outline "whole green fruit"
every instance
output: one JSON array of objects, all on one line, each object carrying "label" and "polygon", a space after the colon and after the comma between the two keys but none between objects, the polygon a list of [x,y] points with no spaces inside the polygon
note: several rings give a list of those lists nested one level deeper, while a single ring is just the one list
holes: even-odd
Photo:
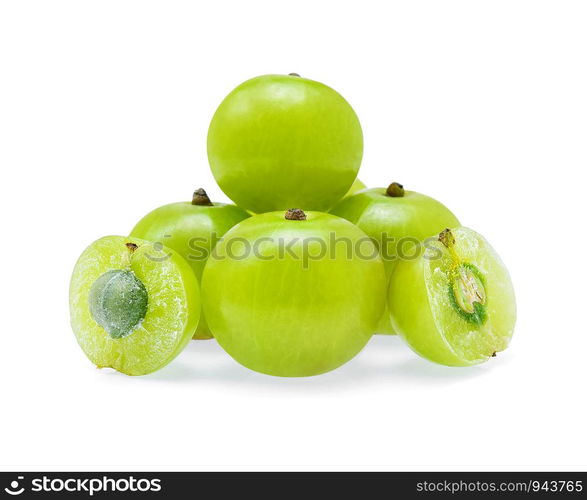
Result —
[{"label": "whole green fruit", "polygon": [[383,264],[373,243],[360,229],[347,221],[329,214],[292,209],[287,212],[273,212],[255,216],[240,223],[227,233],[206,265],[202,283],[204,309],[210,328],[220,345],[238,362],[255,371],[278,376],[312,376],[335,369],[354,357],[369,340],[383,311],[386,287]]},{"label": "whole green fruit", "polygon": [[264,75],[247,81],[231,92],[218,107],[210,124],[207,142],[208,156],[213,175],[224,193],[238,205],[255,213],[261,213],[301,206],[309,210],[327,210],[345,195],[356,177],[362,159],[363,145],[362,129],[354,110],[340,94],[324,84],[293,75]]},{"label": "whole green fruit", "polygon": [[[377,243],[385,265],[386,277],[388,282],[399,260],[413,258],[418,242],[437,234],[446,227],[452,227],[460,225],[459,221],[449,209],[437,200],[416,192],[404,190],[403,186],[393,182],[388,188],[379,188],[367,189],[344,199],[332,209],[331,213],[344,218],[357,225]],[[386,310],[378,327],[378,333],[394,333],[389,317],[389,312]]]},{"label": "whole green fruit", "polygon": [[[219,203],[212,203],[203,189],[197,189],[194,194],[191,202],[181,202],[169,204],[155,209],[140,220],[131,232],[131,236],[162,244],[174,250],[186,259],[200,283],[206,261],[217,242],[226,232],[236,224],[250,216],[247,212],[234,205]],[[212,337],[204,317],[202,314],[194,339],[206,339]]]}]

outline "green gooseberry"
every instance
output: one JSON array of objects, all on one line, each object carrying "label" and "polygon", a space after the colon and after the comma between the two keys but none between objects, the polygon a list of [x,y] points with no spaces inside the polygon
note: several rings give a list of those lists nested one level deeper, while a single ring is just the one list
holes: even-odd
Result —
[{"label": "green gooseberry", "polygon": [[[131,232],[131,236],[162,244],[174,250],[186,259],[200,283],[206,261],[218,241],[231,227],[250,216],[246,211],[234,205],[215,202],[213,204],[204,189],[199,189],[194,192],[191,202],[178,202],[162,206],[149,213],[138,222]],[[193,338],[200,339],[207,339],[212,337],[203,313]]]},{"label": "green gooseberry", "polygon": [[[455,215],[444,205],[431,197],[412,191],[405,190],[402,184],[395,182],[384,188],[375,188],[363,190],[342,200],[331,210],[332,214],[342,217],[357,225],[376,242],[385,265],[386,278],[388,282],[399,260],[414,258],[418,247],[417,243],[440,232],[443,228],[458,226],[459,222]],[[389,317],[389,312],[385,310],[376,332],[390,334],[394,333]]]},{"label": "green gooseberry", "polygon": [[278,211],[257,215],[243,221],[228,231],[206,264],[202,284],[204,311],[212,332],[219,343],[236,361],[253,370],[275,376],[312,376],[335,369],[354,357],[369,340],[383,311],[386,286],[383,264],[371,239],[356,226],[341,218],[325,213],[292,209],[286,212]]},{"label": "green gooseberry", "polygon": [[213,175],[224,193],[238,205],[254,213],[261,213],[301,206],[309,210],[328,210],[347,193],[358,173],[363,153],[363,139],[361,125],[352,107],[339,93],[322,83],[291,74],[287,75],[267,75],[254,78],[242,83],[225,98],[216,111],[210,123],[207,141],[208,158]]}]

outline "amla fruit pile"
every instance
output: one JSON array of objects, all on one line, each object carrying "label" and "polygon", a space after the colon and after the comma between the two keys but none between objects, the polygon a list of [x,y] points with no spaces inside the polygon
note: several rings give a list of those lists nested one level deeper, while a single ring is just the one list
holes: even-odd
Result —
[{"label": "amla fruit pile", "polygon": [[221,189],[235,204],[212,202],[203,188],[195,191],[191,200],[163,205],[141,219],[128,236],[107,236],[96,241],[83,252],[75,267],[70,286],[71,326],[84,353],[97,367],[110,367],[129,375],[145,375],[169,364],[192,339],[215,339],[230,356],[252,370],[276,376],[309,376],[331,371],[353,358],[375,333],[398,334],[417,354],[431,361],[450,366],[467,366],[482,363],[507,347],[513,333],[516,314],[514,290],[508,273],[496,252],[480,234],[463,226],[447,207],[429,196],[408,190],[395,181],[380,188],[367,188],[357,177],[363,154],[363,136],[359,119],[349,103],[331,87],[295,74],[258,76],[239,85],[220,104],[210,123],[207,145],[210,168]]}]

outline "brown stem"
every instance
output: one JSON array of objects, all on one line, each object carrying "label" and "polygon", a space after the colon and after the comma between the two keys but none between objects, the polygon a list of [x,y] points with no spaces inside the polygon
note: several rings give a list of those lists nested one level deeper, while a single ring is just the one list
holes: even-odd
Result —
[{"label": "brown stem", "polygon": [[285,215],[285,219],[288,220],[306,220],[306,215],[303,210],[295,208],[288,210]]},{"label": "brown stem", "polygon": [[139,246],[134,243],[130,242],[127,242],[125,245],[130,252],[130,253],[134,253],[134,251],[136,251],[138,247]]},{"label": "brown stem", "polygon": [[209,198],[205,190],[201,188],[199,188],[193,193],[192,204],[192,205],[205,206],[213,206],[213,204]]},{"label": "brown stem", "polygon": [[300,77],[301,76],[297,73],[293,72],[294,73],[289,73],[288,76]]},{"label": "brown stem", "polygon": [[388,187],[386,191],[386,194],[391,197],[403,197],[405,193],[403,185],[399,183],[395,182],[392,182]]},{"label": "brown stem", "polygon": [[438,239],[445,247],[451,249],[454,245],[456,240],[453,234],[449,228],[444,229],[439,235]]}]

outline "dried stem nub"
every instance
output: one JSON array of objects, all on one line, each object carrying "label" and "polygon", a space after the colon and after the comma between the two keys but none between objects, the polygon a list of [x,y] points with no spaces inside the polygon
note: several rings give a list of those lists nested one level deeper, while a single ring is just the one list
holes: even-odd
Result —
[{"label": "dried stem nub", "polygon": [[403,197],[405,193],[403,185],[399,183],[395,182],[392,182],[388,187],[386,191],[386,194],[391,197]]},{"label": "dried stem nub", "polygon": [[207,194],[205,190],[201,188],[199,188],[193,193],[192,204],[192,205],[205,206],[213,206],[213,204]]},{"label": "dried stem nub", "polygon": [[306,215],[303,210],[296,208],[292,208],[287,211],[285,215],[285,219],[288,220],[306,220]]},{"label": "dried stem nub", "polygon": [[138,245],[137,244],[130,242],[128,242],[125,244],[128,250],[132,253],[134,253],[138,247]]},{"label": "dried stem nub", "polygon": [[438,239],[445,247],[449,249],[453,247],[455,243],[455,238],[453,234],[449,228],[444,229],[439,235]]}]

